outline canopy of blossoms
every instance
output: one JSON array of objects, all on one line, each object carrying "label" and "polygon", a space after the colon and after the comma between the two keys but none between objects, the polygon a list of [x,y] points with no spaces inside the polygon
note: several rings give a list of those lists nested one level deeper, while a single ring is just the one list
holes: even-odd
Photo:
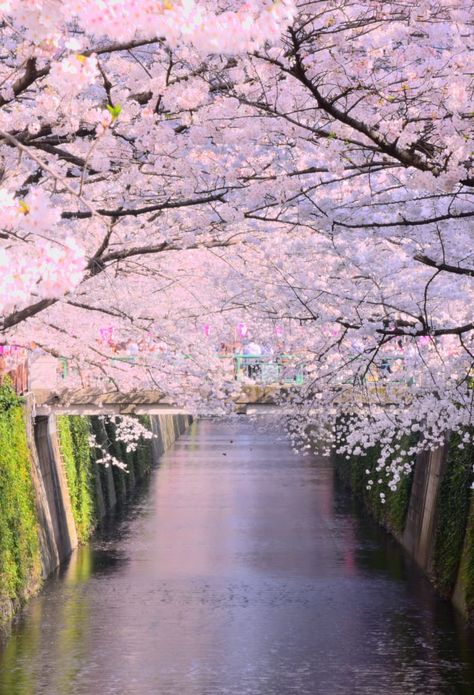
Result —
[{"label": "canopy of blossoms", "polygon": [[[95,382],[121,389],[154,387],[193,410],[226,411],[237,386],[216,348],[244,321],[259,342],[275,341],[275,326],[283,326],[286,351],[297,351],[305,365],[305,385],[291,391],[291,428],[296,442],[312,428],[316,437],[339,437],[339,446],[355,453],[381,440],[391,456],[393,442],[405,434],[422,432],[424,445],[438,444],[448,430],[469,427],[472,419],[473,305],[473,6],[470,0],[403,2],[316,1],[210,2],[138,0],[1,0],[2,44],[0,87],[0,299],[2,342],[27,346],[33,341],[53,354],[71,357]],[[154,355],[152,363],[133,368],[112,360],[111,342],[100,338],[104,326],[123,340],[142,341]],[[391,467],[395,480],[403,467],[402,458]]]}]

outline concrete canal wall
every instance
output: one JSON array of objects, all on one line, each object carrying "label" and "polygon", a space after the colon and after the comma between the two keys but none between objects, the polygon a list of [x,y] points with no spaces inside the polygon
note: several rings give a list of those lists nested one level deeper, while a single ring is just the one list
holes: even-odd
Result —
[{"label": "concrete canal wall", "polygon": [[[453,435],[444,445],[430,452],[422,452],[415,457],[412,474],[403,478],[396,492],[391,492],[387,486],[375,484],[371,490],[367,489],[367,479],[379,480],[381,475],[376,470],[379,449],[375,446],[366,456],[354,457],[348,460],[335,456],[336,472],[352,489],[357,497],[361,498],[371,513],[403,546],[432,582],[439,593],[452,601],[470,622],[474,624],[474,494],[471,487],[473,480],[474,446],[461,443],[460,435]],[[386,494],[386,503],[381,504],[380,491]]]},{"label": "concrete canal wall", "polygon": [[[86,541],[104,516],[118,504],[127,499],[138,481],[146,476],[159,458],[189,426],[191,418],[184,415],[165,415],[145,417],[143,423],[155,433],[154,439],[143,441],[135,452],[127,452],[125,445],[116,439],[113,423],[95,416],[48,416],[32,419],[32,403],[21,403],[13,393],[1,386],[0,401],[0,628],[7,625],[18,608],[41,587],[42,581],[56,569],[80,543]],[[89,439],[91,434],[108,447],[112,454],[127,464],[127,472],[96,463]]]}]

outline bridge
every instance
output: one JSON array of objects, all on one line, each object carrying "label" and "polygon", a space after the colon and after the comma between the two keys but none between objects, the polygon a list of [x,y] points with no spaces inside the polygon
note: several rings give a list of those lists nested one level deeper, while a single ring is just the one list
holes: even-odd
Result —
[{"label": "bridge", "polygon": [[[63,390],[52,392],[44,390],[32,390],[35,400],[35,411],[38,416],[44,416],[53,413],[58,414],[81,415],[115,415],[119,414],[130,415],[188,414],[187,410],[168,401],[164,395],[157,391],[151,390],[136,390],[126,393],[122,393],[117,390],[106,392],[102,389],[90,388],[86,389]],[[243,387],[234,402],[235,406],[235,412],[246,414],[277,412],[278,408],[275,397],[281,390],[283,386],[277,385],[264,386],[256,384]]]},{"label": "bridge", "polygon": [[[113,415],[122,414],[132,415],[187,414],[186,410],[171,402],[161,391],[138,389],[124,393],[114,388],[97,387],[71,388],[66,387],[68,373],[70,366],[68,362],[45,355],[36,359],[29,369],[28,391],[34,395],[36,415],[43,416],[51,414],[90,415]],[[276,412],[279,408],[276,399],[277,394],[296,385],[300,386],[303,382],[303,368],[301,364],[294,365],[287,356],[282,363],[260,356],[236,355],[230,357],[235,379],[239,384],[238,395],[233,399],[235,412],[248,414]],[[117,358],[133,365],[137,362],[128,358]],[[250,370],[252,377],[248,376]]]},{"label": "bridge", "polygon": [[[165,395],[157,390],[135,390],[124,393],[111,386],[93,387],[89,385],[72,389],[68,387],[69,377],[74,375],[74,363],[63,357],[57,358],[45,353],[33,356],[23,349],[16,369],[3,371],[8,374],[19,394],[29,393],[33,395],[38,415],[47,415],[51,413],[87,415],[139,414],[187,414],[186,410],[169,401]],[[228,374],[239,384],[238,394],[234,399],[234,411],[240,413],[264,413],[281,412],[281,406],[277,402],[277,395],[283,391],[303,385],[305,380],[304,364],[299,356],[282,354],[277,356],[267,355],[220,354]],[[334,386],[334,403],[347,404],[353,400],[354,391],[358,392],[358,402],[364,402],[368,397],[386,405],[409,397],[409,387],[414,381],[406,371],[403,355],[383,356],[369,373],[344,381]],[[127,368],[144,367],[152,370],[154,365],[159,366],[160,355],[156,353],[140,353],[136,355],[118,355],[109,358],[110,364]],[[0,381],[3,374],[0,364]]]}]

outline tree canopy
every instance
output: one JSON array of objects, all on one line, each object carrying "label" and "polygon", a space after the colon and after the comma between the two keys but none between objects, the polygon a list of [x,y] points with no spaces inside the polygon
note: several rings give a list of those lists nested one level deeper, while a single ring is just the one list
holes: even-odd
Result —
[{"label": "tree canopy", "polygon": [[[72,356],[97,377],[121,387],[152,384],[195,407],[220,408],[235,387],[215,348],[243,320],[260,341],[271,340],[277,326],[283,326],[288,349],[298,350],[306,364],[307,382],[292,397],[296,414],[290,426],[296,438],[307,433],[309,424],[324,433],[351,418],[350,434],[339,432],[348,451],[369,446],[377,439],[388,443],[402,432],[421,431],[427,444],[439,442],[446,431],[471,424],[473,343],[472,290],[473,275],[473,8],[471,0],[422,0],[418,3],[337,1],[217,2],[122,0],[105,4],[97,0],[3,0],[0,106],[1,179],[0,284],[3,341],[25,344],[32,340],[54,353]],[[107,347],[97,339],[104,323],[124,337],[141,336],[160,350],[152,369],[127,369],[111,364]]]}]

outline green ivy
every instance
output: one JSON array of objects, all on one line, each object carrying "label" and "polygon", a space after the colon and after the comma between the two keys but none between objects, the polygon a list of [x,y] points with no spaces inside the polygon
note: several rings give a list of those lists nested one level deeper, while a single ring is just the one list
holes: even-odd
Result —
[{"label": "green ivy", "polygon": [[445,473],[441,482],[437,510],[438,515],[433,557],[433,570],[434,580],[440,592],[446,596],[450,596],[454,587],[459,566],[468,519],[471,495],[470,487],[472,480],[472,470],[474,450],[473,445],[466,445],[460,450],[461,435],[455,433],[450,439]]},{"label": "green ivy", "polygon": [[123,471],[116,466],[112,466],[112,472],[117,499],[120,503],[126,500],[130,484],[127,478],[130,474],[130,470],[133,466],[133,460],[131,459],[130,452],[127,452],[124,444],[116,439],[116,428],[114,423],[109,420],[105,420],[105,429],[107,436],[109,450],[112,456],[121,461],[127,465],[128,473]]},{"label": "green ivy", "polygon": [[[139,442],[134,458],[135,472],[138,479],[145,477],[151,472],[153,458],[152,451],[152,439],[144,440]],[[142,425],[149,430],[151,430],[151,424],[150,417],[142,415],[138,417],[139,420]]]},{"label": "green ivy", "polygon": [[[127,465],[127,472],[123,471],[113,466],[113,474],[117,498],[122,501],[128,497],[134,488],[137,481],[143,478],[150,473],[152,462],[152,453],[151,440],[139,441],[136,451],[127,451],[126,445],[122,442],[118,441],[116,437],[116,429],[113,422],[106,421],[105,426],[105,430],[107,434],[111,454]],[[140,419],[141,424],[149,429],[151,428],[149,417],[143,416]]]},{"label": "green ivy", "polygon": [[89,442],[90,428],[89,418],[81,416],[65,416],[57,417],[57,426],[61,453],[65,468],[74,519],[79,541],[84,542],[89,538],[97,522],[97,517],[95,504],[94,469]]},{"label": "green ivy", "polygon": [[468,612],[471,623],[474,622],[474,504],[472,500],[472,492],[471,495],[471,506],[466,531],[463,562],[463,580],[465,588],[465,600]]},{"label": "green ivy", "polygon": [[13,388],[11,379],[7,375],[0,384],[0,413],[6,412],[12,408],[20,407],[23,403],[23,399],[17,395]]},{"label": "green ivy", "polygon": [[[391,491],[384,475],[376,470],[377,465],[380,454],[380,446],[374,446],[365,452],[365,455],[353,456],[348,459],[338,454],[335,460],[337,474],[351,489],[356,496],[364,500],[365,505],[378,522],[385,526],[397,535],[402,535],[405,526],[410,498],[413,479],[413,469],[409,475],[403,475],[395,492]],[[403,437],[400,441],[401,450],[407,450],[415,443],[412,437]],[[370,478],[375,482],[368,491],[367,483]],[[386,502],[382,503],[380,493],[384,493]],[[378,479],[382,479],[383,483],[378,483]]]},{"label": "green ivy", "polygon": [[[9,602],[23,601],[39,586],[41,578],[41,566],[40,549],[34,490],[31,477],[31,462],[27,439],[22,401],[15,393],[10,383],[6,379],[0,386],[0,619],[9,617]],[[66,474],[73,512],[79,540],[83,542],[89,538],[98,520],[96,500],[96,484],[105,490],[106,480],[105,468],[95,463],[94,450],[89,447],[89,435],[91,426],[97,435],[103,434],[104,429],[97,418],[74,416],[60,416],[57,420],[58,437]],[[114,426],[108,425],[107,430],[111,452],[128,464],[131,473],[125,474],[117,469],[113,473],[119,499],[127,497],[136,479],[144,477],[151,470],[151,442],[148,440],[140,444],[135,452],[127,452],[125,446],[115,440]],[[144,418],[143,423],[149,425],[149,420]]]},{"label": "green ivy", "polygon": [[[39,585],[41,573],[38,527],[33,486],[31,476],[31,461],[27,440],[23,409],[19,406],[19,401],[10,384],[4,382],[0,387],[0,605],[5,600],[23,600]],[[2,617],[0,610],[0,622]]]},{"label": "green ivy", "polygon": [[[104,465],[95,462],[98,456],[96,449],[91,452],[92,459],[94,462],[94,468],[95,474],[101,487],[104,499],[105,508],[109,510],[112,506],[112,501],[109,495],[108,472]],[[107,444],[104,440],[107,436],[105,429],[104,421],[98,416],[91,416],[90,419],[91,430],[97,441],[101,444]]]}]

